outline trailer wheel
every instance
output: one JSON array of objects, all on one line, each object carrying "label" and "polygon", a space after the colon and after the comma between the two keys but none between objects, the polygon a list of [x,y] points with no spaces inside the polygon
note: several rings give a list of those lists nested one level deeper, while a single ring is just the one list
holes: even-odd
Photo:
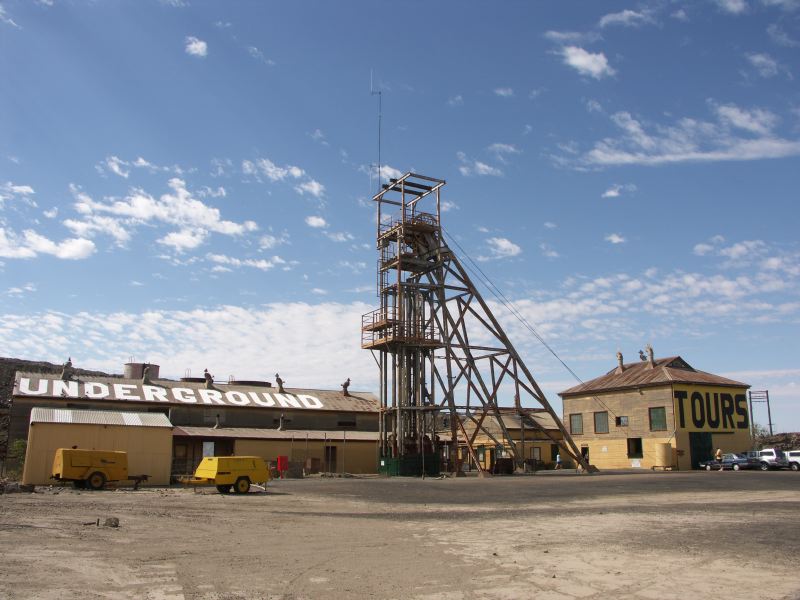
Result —
[{"label": "trailer wheel", "polygon": [[223,494],[227,494],[229,493],[231,489],[231,485],[229,484],[225,484],[227,485],[216,485],[216,488],[219,493]]},{"label": "trailer wheel", "polygon": [[248,492],[250,488],[250,482],[249,478],[245,477],[241,477],[234,483],[234,489],[235,493],[239,494],[243,494]]},{"label": "trailer wheel", "polygon": [[99,472],[92,472],[86,480],[86,484],[90,489],[94,490],[98,490],[102,489],[105,485],[106,481],[106,477],[103,473]]}]

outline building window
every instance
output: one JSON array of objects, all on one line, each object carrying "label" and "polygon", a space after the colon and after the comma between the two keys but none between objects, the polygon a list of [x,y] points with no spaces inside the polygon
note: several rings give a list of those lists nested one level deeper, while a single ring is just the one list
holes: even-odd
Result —
[{"label": "building window", "polygon": [[628,438],[627,441],[628,458],[643,458],[642,438]]},{"label": "building window", "polygon": [[337,421],[337,426],[341,428],[352,428],[356,427],[357,424],[355,420],[341,420]]},{"label": "building window", "polygon": [[570,431],[572,435],[583,435],[583,425],[582,414],[570,414],[569,423],[570,421]]},{"label": "building window", "polygon": [[649,408],[650,430],[653,431],[667,431],[666,412],[665,407]]},{"label": "building window", "polygon": [[615,422],[617,427],[628,427],[629,423],[629,419],[628,416],[619,416],[615,418]]},{"label": "building window", "polygon": [[594,412],[594,427],[595,433],[609,433],[608,412],[603,412]]}]

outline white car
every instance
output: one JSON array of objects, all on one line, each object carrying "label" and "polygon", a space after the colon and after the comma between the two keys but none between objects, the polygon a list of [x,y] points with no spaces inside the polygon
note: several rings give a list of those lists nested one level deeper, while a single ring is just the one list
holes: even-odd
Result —
[{"label": "white car", "polygon": [[790,450],[785,453],[786,457],[789,462],[790,468],[794,471],[800,471],[800,450]]},{"label": "white car", "polygon": [[788,468],[790,466],[784,454],[781,450],[773,448],[764,448],[763,450],[748,452],[746,456],[755,458],[760,461],[760,468],[764,471],[774,469]]}]

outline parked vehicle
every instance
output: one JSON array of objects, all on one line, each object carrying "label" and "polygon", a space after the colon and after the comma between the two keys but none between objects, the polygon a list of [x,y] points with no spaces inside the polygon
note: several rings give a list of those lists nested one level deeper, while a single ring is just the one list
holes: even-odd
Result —
[{"label": "parked vehicle", "polygon": [[102,489],[107,482],[125,480],[129,479],[128,472],[128,462],[127,451],[112,451],[90,450],[70,448],[60,448],[55,451],[51,478],[60,481],[72,481],[75,487],[82,488],[87,487],[94,490]]},{"label": "parked vehicle", "polygon": [[757,459],[749,457],[744,454],[727,453],[722,455],[722,462],[713,459],[699,463],[700,468],[704,468],[709,471],[722,469],[727,470],[757,469],[760,468],[760,463]]},{"label": "parked vehicle", "polygon": [[790,467],[794,471],[800,471],[800,450],[790,450],[785,453]]},{"label": "parked vehicle", "polygon": [[760,464],[760,469],[764,471],[774,469],[788,468],[790,466],[788,461],[781,450],[774,448],[765,448],[759,451],[752,451],[747,453],[748,457],[752,457],[758,459]]},{"label": "parked vehicle", "polygon": [[182,483],[192,485],[214,485],[221,494],[228,494],[233,486],[234,493],[243,494],[248,492],[252,483],[267,483],[270,479],[269,471],[265,462],[261,457],[251,456],[232,456],[228,457],[204,457],[195,471],[194,477],[178,479]]}]

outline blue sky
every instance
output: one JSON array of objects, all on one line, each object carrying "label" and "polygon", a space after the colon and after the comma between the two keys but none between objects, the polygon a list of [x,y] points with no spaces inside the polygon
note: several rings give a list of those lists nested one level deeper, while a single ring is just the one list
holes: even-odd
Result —
[{"label": "blue sky", "polygon": [[[360,315],[376,307],[373,193],[377,190],[377,97],[369,89],[380,90],[383,105],[382,160],[385,176],[410,170],[446,180],[444,227],[581,377],[588,380],[613,368],[618,348],[631,361],[649,341],[658,356],[682,355],[693,366],[770,390],[777,430],[800,430],[800,248],[798,240],[797,176],[800,152],[800,95],[796,79],[800,41],[800,0],[748,0],[620,2],[243,2],[3,0],[0,7],[0,347],[4,356],[63,361],[70,354],[77,365],[117,371],[130,357],[159,363],[167,376],[210,369],[217,378],[272,378],[277,370],[289,385],[334,387],[351,376],[354,389],[376,389],[376,365],[360,345]],[[508,333],[551,400],[575,381],[514,319],[497,309]]]}]

